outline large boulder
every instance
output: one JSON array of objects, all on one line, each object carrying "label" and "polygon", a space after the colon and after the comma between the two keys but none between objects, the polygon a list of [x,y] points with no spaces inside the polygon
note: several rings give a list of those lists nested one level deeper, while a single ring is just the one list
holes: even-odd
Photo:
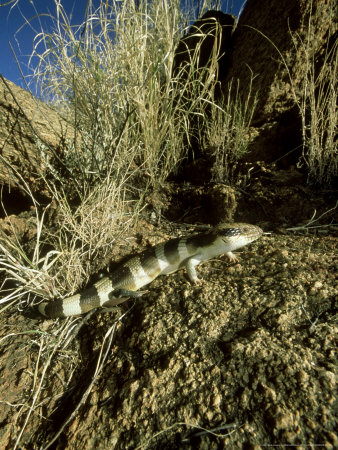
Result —
[{"label": "large boulder", "polygon": [[[172,73],[173,79],[177,84],[178,98],[186,102],[182,107],[189,110],[189,138],[185,144],[189,150],[188,155],[189,162],[201,156],[201,137],[205,132],[205,125],[204,114],[208,114],[209,102],[221,96],[220,85],[219,81],[224,78],[231,44],[231,37],[235,21],[235,17],[220,11],[210,10],[192,24],[188,31],[180,40],[175,50]],[[205,101],[197,101],[201,97]]]},{"label": "large boulder", "polygon": [[65,144],[66,139],[73,139],[74,131],[71,125],[61,118],[59,114],[45,104],[38,100],[30,93],[5,79],[1,75],[0,82],[0,183],[4,195],[3,199],[10,212],[19,212],[21,208],[20,203],[28,200],[28,187],[33,195],[38,197],[47,194],[43,177],[46,172],[46,166],[49,158],[57,157],[58,149]]},{"label": "large boulder", "polygon": [[235,16],[224,13],[220,11],[210,10],[193,23],[184,37],[180,40],[175,52],[173,67],[173,75],[181,77],[185,74],[189,72],[189,68],[192,63],[196,66],[195,68],[200,69],[208,67],[212,64],[214,58],[217,62],[217,80],[223,79],[225,75],[223,72],[227,66],[227,59],[229,52],[231,40],[231,36],[235,22]]},{"label": "large boulder", "polygon": [[302,144],[302,124],[297,103],[303,96],[303,85],[306,63],[314,62],[317,72],[323,63],[324,54],[332,47],[337,36],[337,23],[333,13],[335,7],[332,0],[314,0],[310,2],[306,0],[247,0],[243,13],[240,17],[232,38],[232,47],[226,70],[226,75],[222,84],[223,93],[227,93],[229,83],[238,83],[242,99],[246,100],[250,94],[252,101],[256,94],[258,100],[252,124],[257,129],[250,149],[252,159],[263,159],[271,162],[292,151],[296,161],[299,156]]}]

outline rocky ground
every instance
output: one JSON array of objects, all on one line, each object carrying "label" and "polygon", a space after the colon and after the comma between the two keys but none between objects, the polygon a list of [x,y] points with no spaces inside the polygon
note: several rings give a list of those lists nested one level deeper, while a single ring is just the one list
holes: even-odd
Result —
[{"label": "rocky ground", "polygon": [[[162,191],[146,192],[147,209],[142,211],[137,230],[126,245],[112,249],[112,260],[161,241],[190,232],[197,224],[214,224],[220,221],[240,221],[259,225],[268,233],[240,251],[240,263],[232,264],[224,256],[200,265],[198,271],[203,281],[199,286],[190,285],[183,271],[156,279],[140,300],[127,302],[110,312],[97,311],[86,319],[44,320],[31,314],[32,297],[8,304],[1,303],[0,344],[0,449],[66,448],[77,449],[196,449],[241,448],[256,449],[266,446],[305,448],[337,448],[336,360],[337,336],[337,191],[307,185],[299,101],[303,102],[304,69],[309,66],[319,70],[326,54],[335,55],[334,44],[337,31],[333,3],[318,0],[309,2],[266,0],[248,0],[233,36],[224,85],[237,79],[243,99],[257,94],[258,105],[251,123],[248,155],[238,168],[242,176],[240,188],[212,182],[220,169],[205,151],[195,152],[179,177],[163,186]],[[0,183],[1,187],[0,230],[24,245],[24,252],[32,252],[37,233],[31,193],[39,204],[49,207],[44,222],[52,231],[58,212],[43,181],[52,156],[64,166],[63,155],[75,134],[81,147],[81,136],[53,110],[0,76]],[[327,175],[333,174],[335,165],[324,159],[319,161]],[[109,261],[93,261],[93,275],[108,265]],[[0,283],[3,291],[4,275],[0,272]],[[327,80],[326,72],[320,72],[322,79]]]},{"label": "rocky ground", "polygon": [[[336,229],[332,223],[336,212],[333,193],[312,191],[300,184],[290,187],[281,173],[265,171],[265,177],[260,172],[244,193],[235,193],[234,220],[256,223],[271,233],[239,251],[241,261],[234,265],[224,257],[198,266],[202,284],[193,287],[187,280],[184,271],[156,279],[141,300],[128,302],[111,312],[97,312],[77,332],[69,327],[73,319],[54,321],[28,318],[24,306],[22,312],[13,306],[2,310],[0,333],[1,384],[0,389],[0,448],[36,448],[83,448],[148,449],[201,448],[259,448],[266,445],[337,448],[335,388],[337,335]],[[147,246],[184,232],[173,222],[162,221],[157,225],[142,221],[138,245]],[[177,186],[169,190],[161,205],[164,216],[185,214],[188,223],[203,215],[201,210],[197,211],[192,200],[191,209],[182,207],[193,192],[187,190],[178,203]],[[307,222],[315,209],[319,215],[328,211],[316,224],[319,228],[288,229]],[[95,376],[99,361],[104,362],[101,371]],[[17,220],[27,224],[23,214]],[[116,321],[113,332],[105,336]]]}]

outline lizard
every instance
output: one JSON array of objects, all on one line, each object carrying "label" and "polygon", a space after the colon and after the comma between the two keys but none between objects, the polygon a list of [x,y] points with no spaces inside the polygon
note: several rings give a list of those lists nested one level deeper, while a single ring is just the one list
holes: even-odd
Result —
[{"label": "lizard", "polygon": [[136,256],[132,256],[119,266],[108,276],[104,277],[83,291],[64,299],[58,299],[54,301],[44,301],[38,305],[39,313],[46,317],[51,318],[64,317],[83,314],[97,307],[111,307],[123,302],[132,297],[139,297],[145,292],[135,292],[147,285],[160,275],[173,273],[182,267],[186,268],[189,280],[195,285],[199,280],[196,271],[196,267],[200,262],[214,258],[224,254],[232,261],[237,262],[238,258],[231,252],[246,245],[257,239],[264,233],[259,226],[242,223],[223,223],[204,232],[168,240],[153,246]]}]

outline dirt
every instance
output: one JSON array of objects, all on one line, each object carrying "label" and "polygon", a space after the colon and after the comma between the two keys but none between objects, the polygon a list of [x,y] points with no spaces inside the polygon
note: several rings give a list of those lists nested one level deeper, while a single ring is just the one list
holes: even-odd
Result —
[{"label": "dirt", "polygon": [[[0,388],[0,448],[9,448],[46,448],[56,434],[61,432],[50,448],[176,449],[259,448],[263,445],[337,448],[336,398],[337,294],[336,226],[330,224],[334,219],[334,193],[311,190],[292,172],[275,171],[261,167],[243,191],[214,187],[204,190],[185,187],[172,184],[160,198],[152,196],[158,224],[153,222],[151,210],[139,231],[142,236],[141,245],[152,244],[184,232],[163,218],[177,219],[183,216],[186,223],[208,222],[208,199],[214,195],[229,203],[228,214],[235,219],[260,224],[268,234],[239,251],[240,263],[232,264],[224,257],[199,265],[200,285],[194,286],[188,282],[184,271],[156,279],[141,300],[127,302],[112,312],[98,312],[86,321],[70,343],[60,345],[54,353],[54,344],[71,328],[66,328],[74,319],[56,321],[33,319],[26,316],[28,308],[11,306],[2,311],[0,330],[1,383]],[[327,212],[316,224],[322,227],[291,230],[286,229],[307,223],[316,209],[317,217]],[[108,351],[104,365],[88,393],[102,348]],[[118,318],[110,348],[105,334]],[[23,237],[31,236],[18,217]]]}]

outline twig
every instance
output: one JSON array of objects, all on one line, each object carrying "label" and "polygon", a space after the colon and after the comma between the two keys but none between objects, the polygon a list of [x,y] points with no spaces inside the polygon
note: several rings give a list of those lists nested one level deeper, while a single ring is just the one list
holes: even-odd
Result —
[{"label": "twig", "polygon": [[[112,342],[114,335],[118,322],[122,320],[125,315],[132,309],[133,305],[130,309],[118,318],[110,328],[109,328],[104,337],[99,354],[96,367],[95,372],[92,379],[77,405],[67,419],[63,423],[60,428],[52,439],[43,448],[43,450],[47,450],[56,441],[63,431],[68,424],[72,421],[82,405],[85,403],[91,391],[94,384],[103,368],[111,348]],[[104,346],[107,339],[108,341],[106,349],[104,353],[103,352]]]},{"label": "twig", "polygon": [[314,228],[318,228],[330,226],[334,226],[338,225],[334,223],[322,225],[317,225],[313,226],[314,223],[317,222],[323,217],[332,211],[336,209],[338,205],[338,201],[337,201],[334,207],[331,208],[323,213],[316,219],[315,218],[315,217],[317,213],[316,208],[311,218],[306,224],[302,225],[296,227],[286,228],[287,231],[296,231],[306,229]]},{"label": "twig", "polygon": [[[195,428],[203,430],[203,431],[197,433],[191,437],[200,436],[206,434],[211,434],[217,437],[223,438],[233,433],[239,429],[242,425],[237,426],[235,423],[231,424],[227,424],[217,427],[213,428],[209,430],[201,426],[189,423],[183,422],[178,422],[156,433],[148,440],[144,443],[138,446],[135,450],[140,450],[138,449],[144,448],[155,438],[164,433],[178,426],[182,426]],[[229,428],[235,428],[234,430],[226,434],[220,434],[214,432],[218,431]],[[189,442],[189,439],[184,439],[180,442]]]}]

